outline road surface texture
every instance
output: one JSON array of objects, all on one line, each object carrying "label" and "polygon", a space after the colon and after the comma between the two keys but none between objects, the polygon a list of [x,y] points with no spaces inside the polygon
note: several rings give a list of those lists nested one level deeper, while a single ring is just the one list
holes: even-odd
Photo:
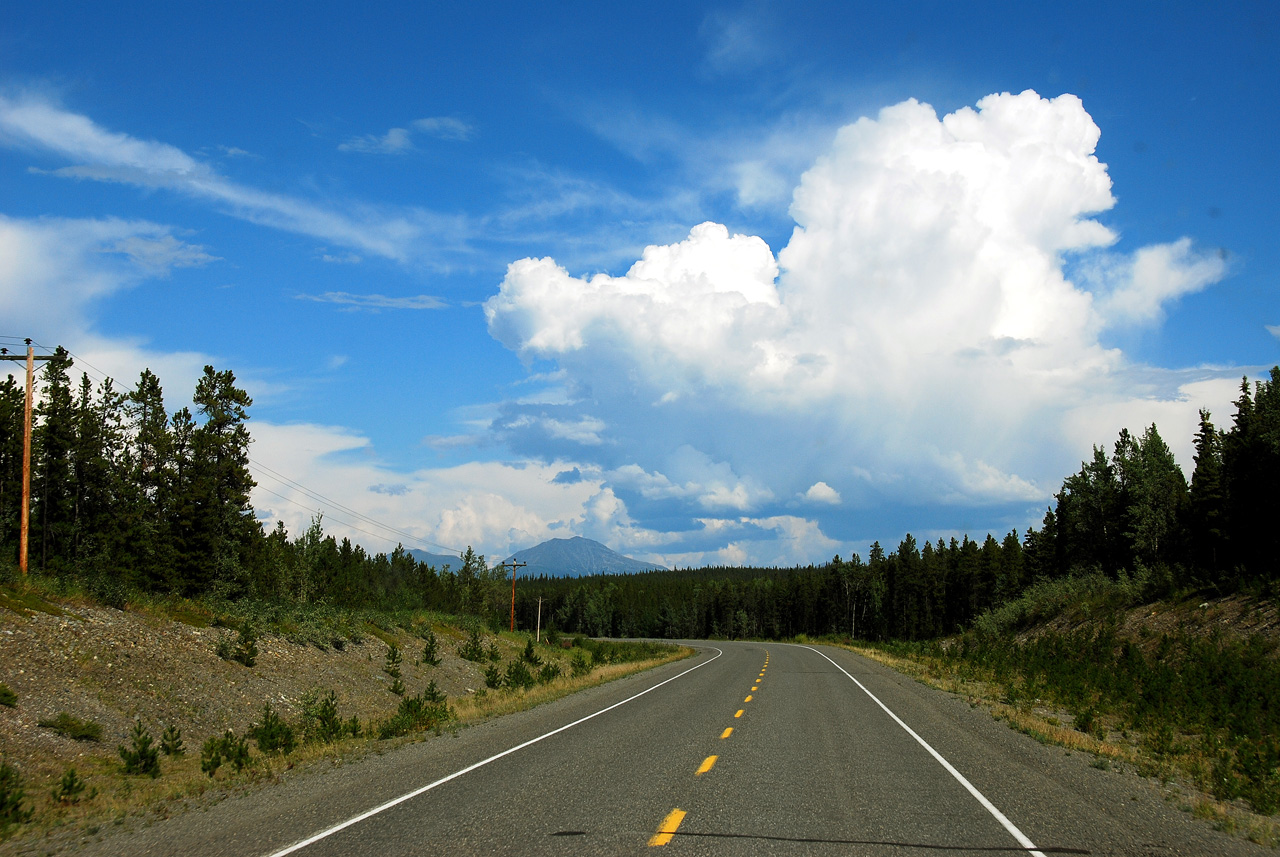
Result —
[{"label": "road surface texture", "polygon": [[1157,786],[1134,776],[1093,769],[1088,756],[1038,744],[959,700],[843,650],[816,645],[697,642],[698,656],[524,712],[349,764],[314,770],[268,788],[132,832],[111,835],[87,844],[83,854],[299,857],[446,855],[778,854],[783,855],[1141,855],[1264,854],[1269,850],[1219,833],[1163,800]]}]

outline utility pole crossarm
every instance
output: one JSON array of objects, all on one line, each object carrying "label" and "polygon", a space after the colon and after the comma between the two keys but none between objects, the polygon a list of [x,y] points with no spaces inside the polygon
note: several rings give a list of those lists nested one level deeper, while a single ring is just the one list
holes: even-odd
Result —
[{"label": "utility pole crossarm", "polygon": [[0,359],[12,361],[24,361],[26,365],[26,375],[24,417],[24,440],[22,498],[20,526],[20,541],[19,562],[21,573],[26,576],[28,568],[30,489],[34,366],[35,361],[52,359],[52,355],[35,356],[31,341],[28,337],[25,341],[27,347],[25,356],[9,355],[7,348],[0,348]]},{"label": "utility pole crossarm", "polygon": [[514,632],[515,583],[518,569],[522,567],[526,567],[528,563],[520,561],[513,561],[508,563],[506,562],[498,563],[496,567],[503,568],[509,565],[512,567],[512,589],[510,630]]}]

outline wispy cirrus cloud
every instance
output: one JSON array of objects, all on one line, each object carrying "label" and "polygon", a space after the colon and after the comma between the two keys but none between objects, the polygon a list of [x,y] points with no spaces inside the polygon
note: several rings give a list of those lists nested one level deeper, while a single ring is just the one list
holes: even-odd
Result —
[{"label": "wispy cirrus cloud", "polygon": [[407,129],[394,127],[382,135],[374,135],[370,134],[352,138],[338,145],[338,151],[381,154],[396,154],[412,150],[413,146],[411,135]]},{"label": "wispy cirrus cloud", "polygon": [[441,116],[420,118],[411,123],[414,129],[443,140],[464,141],[470,140],[474,133],[474,127],[467,123],[454,117]]},{"label": "wispy cirrus cloud", "polygon": [[457,118],[442,116],[418,119],[410,123],[411,128],[393,127],[383,134],[366,134],[351,138],[338,145],[338,151],[371,154],[402,154],[414,151],[413,130],[443,140],[460,142],[469,140],[474,132],[473,127]]},{"label": "wispy cirrus cloud", "polygon": [[418,207],[389,207],[353,203],[340,207],[285,194],[264,191],[222,176],[212,165],[172,145],[105,129],[88,117],[66,109],[42,95],[24,93],[14,96],[0,93],[0,145],[55,155],[74,162],[71,166],[35,171],[61,177],[128,184],[142,187],[166,189],[211,202],[227,214],[258,224],[320,238],[371,254],[400,261],[429,258],[440,249],[462,250],[472,235],[465,216],[443,215]]},{"label": "wispy cirrus cloud", "polygon": [[331,291],[315,295],[305,294],[296,295],[297,299],[325,303],[339,304],[355,310],[406,309],[414,310],[447,308],[449,304],[442,299],[432,295],[392,296],[377,294],[356,294],[345,292]]}]

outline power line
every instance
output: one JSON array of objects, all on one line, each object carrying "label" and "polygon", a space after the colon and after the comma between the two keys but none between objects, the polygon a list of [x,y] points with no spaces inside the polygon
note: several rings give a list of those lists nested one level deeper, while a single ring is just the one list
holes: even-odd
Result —
[{"label": "power line", "polygon": [[[381,522],[355,510],[349,508],[273,470],[255,459],[250,458],[254,471],[265,470],[277,481],[302,492],[311,499],[353,516],[362,521],[421,545],[426,545],[460,555],[463,551],[426,540],[395,527]],[[308,507],[268,489],[261,488],[265,491],[293,503],[304,509]],[[371,535],[376,535],[350,523],[339,518],[341,522],[353,528]],[[388,538],[384,534],[378,538]]]},{"label": "power line", "polygon": [[[264,487],[257,486],[263,491],[313,514],[323,514],[323,510],[308,507],[291,498]],[[357,531],[381,540],[388,540],[388,536],[372,532],[335,516],[338,523]],[[425,544],[440,548],[444,547],[430,542],[426,542],[410,538],[411,546],[415,544],[419,547]],[[460,557],[462,552],[458,552]],[[452,550],[447,548],[443,549]]]},{"label": "power line", "polygon": [[314,490],[302,485],[267,466],[254,458],[250,457],[250,461],[259,468],[268,472],[278,480],[303,492],[314,499],[341,510],[369,523],[410,539],[450,551],[460,553],[452,548],[421,539],[412,534],[376,520],[358,511],[345,506],[325,496]]}]

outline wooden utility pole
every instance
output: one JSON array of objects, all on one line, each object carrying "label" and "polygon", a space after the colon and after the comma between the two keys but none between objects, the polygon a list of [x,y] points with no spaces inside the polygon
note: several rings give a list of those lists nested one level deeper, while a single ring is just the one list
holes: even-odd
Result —
[{"label": "wooden utility pole", "polygon": [[536,638],[535,642],[540,643],[540,625],[541,605],[543,600],[542,596],[538,596],[538,601],[537,626]]},{"label": "wooden utility pole", "polygon": [[19,562],[21,573],[25,576],[28,572],[29,528],[30,490],[34,372],[34,361],[39,360],[49,360],[52,355],[34,356],[31,338],[24,339],[27,347],[25,357],[8,354],[7,348],[0,348],[0,359],[11,361],[25,361],[26,369],[25,401],[24,408],[24,441],[22,494],[20,520],[20,539]]},{"label": "wooden utility pole", "polygon": [[512,585],[510,630],[514,633],[514,616],[515,594],[515,586],[517,570],[518,568],[527,566],[527,562],[514,561],[509,563],[498,563],[496,567],[505,567],[509,564],[512,568]]}]

